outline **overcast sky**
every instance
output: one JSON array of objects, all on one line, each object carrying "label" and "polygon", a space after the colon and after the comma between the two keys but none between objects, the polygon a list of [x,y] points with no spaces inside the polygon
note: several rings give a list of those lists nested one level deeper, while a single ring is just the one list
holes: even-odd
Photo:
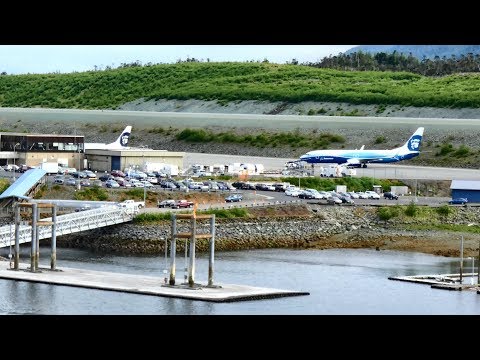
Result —
[{"label": "overcast sky", "polygon": [[212,61],[237,61],[262,60],[267,59],[271,62],[283,64],[295,58],[300,62],[316,61],[330,55],[336,55],[351,48],[356,45],[215,45],[98,45],[0,45],[0,71],[9,74],[44,73],[60,72],[65,73],[93,70],[95,66],[103,69],[107,66],[116,67],[123,63],[130,63],[138,60],[143,64],[150,62],[155,63],[173,63],[180,59],[184,60],[188,57],[206,61],[208,57]]}]

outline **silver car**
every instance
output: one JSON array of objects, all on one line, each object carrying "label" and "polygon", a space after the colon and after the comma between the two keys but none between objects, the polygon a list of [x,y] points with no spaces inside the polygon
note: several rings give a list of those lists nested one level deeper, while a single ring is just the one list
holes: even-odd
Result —
[{"label": "silver car", "polygon": [[327,198],[327,204],[331,204],[334,205],[338,204],[342,204],[342,200],[339,198],[335,196],[330,196],[332,197]]}]

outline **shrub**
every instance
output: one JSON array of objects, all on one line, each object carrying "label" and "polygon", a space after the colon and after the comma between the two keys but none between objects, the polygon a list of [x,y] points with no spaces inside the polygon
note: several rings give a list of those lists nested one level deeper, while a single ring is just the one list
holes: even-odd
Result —
[{"label": "shrub", "polygon": [[453,151],[454,151],[452,144],[451,144],[448,143],[443,145],[438,153],[435,154],[438,156],[444,156],[448,154]]},{"label": "shrub", "polygon": [[453,154],[453,156],[458,157],[463,157],[469,154],[470,152],[470,148],[465,145],[462,144]]},{"label": "shrub", "polygon": [[446,205],[443,205],[435,209],[438,215],[443,216],[447,216],[453,212],[453,210],[450,206]]},{"label": "shrub", "polygon": [[172,219],[171,218],[171,213],[169,212],[155,213],[151,213],[145,212],[134,217],[133,222],[136,223],[147,223],[163,221]]},{"label": "shrub", "polygon": [[231,209],[212,209],[199,212],[197,213],[210,214],[215,214],[216,217],[221,218],[244,218],[249,217],[249,214],[247,210],[243,208],[233,208]]},{"label": "shrub", "polygon": [[378,114],[383,113],[386,109],[386,108],[385,104],[382,104],[378,105],[376,112]]},{"label": "shrub", "polygon": [[409,205],[405,208],[405,213],[407,216],[414,217],[418,214],[419,210],[417,205],[415,204],[413,200],[412,200]]},{"label": "shrub", "polygon": [[76,192],[74,196],[76,200],[81,200],[100,201],[104,201],[108,200],[108,193],[103,189],[99,187],[94,187],[87,189]]},{"label": "shrub", "polygon": [[396,207],[381,207],[378,211],[377,213],[379,217],[379,219],[385,221],[385,223],[392,218],[400,216],[399,215],[399,209]]}]

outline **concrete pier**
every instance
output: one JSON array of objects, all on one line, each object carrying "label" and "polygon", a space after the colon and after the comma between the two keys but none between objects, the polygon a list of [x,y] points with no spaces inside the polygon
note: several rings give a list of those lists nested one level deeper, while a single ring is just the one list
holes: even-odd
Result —
[{"label": "concrete pier", "polygon": [[265,299],[292,296],[309,295],[309,292],[256,287],[244,285],[222,284],[218,287],[210,287],[206,284],[196,283],[196,287],[192,288],[186,284],[182,286],[164,286],[164,277],[158,277],[97,271],[73,268],[64,268],[56,267],[55,272],[48,268],[38,268],[36,272],[31,272],[28,264],[20,263],[18,270],[10,269],[8,261],[0,261],[0,278],[19,281],[24,281],[78,287],[148,295],[212,302],[227,302]]}]

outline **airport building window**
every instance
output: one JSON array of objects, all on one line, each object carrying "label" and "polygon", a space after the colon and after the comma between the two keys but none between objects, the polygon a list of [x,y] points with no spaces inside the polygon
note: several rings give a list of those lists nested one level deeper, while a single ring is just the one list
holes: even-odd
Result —
[{"label": "airport building window", "polygon": [[0,134],[0,151],[11,151],[26,152],[69,152],[84,153],[84,141],[83,137],[69,136],[56,136],[58,137],[35,135],[20,135]]}]

